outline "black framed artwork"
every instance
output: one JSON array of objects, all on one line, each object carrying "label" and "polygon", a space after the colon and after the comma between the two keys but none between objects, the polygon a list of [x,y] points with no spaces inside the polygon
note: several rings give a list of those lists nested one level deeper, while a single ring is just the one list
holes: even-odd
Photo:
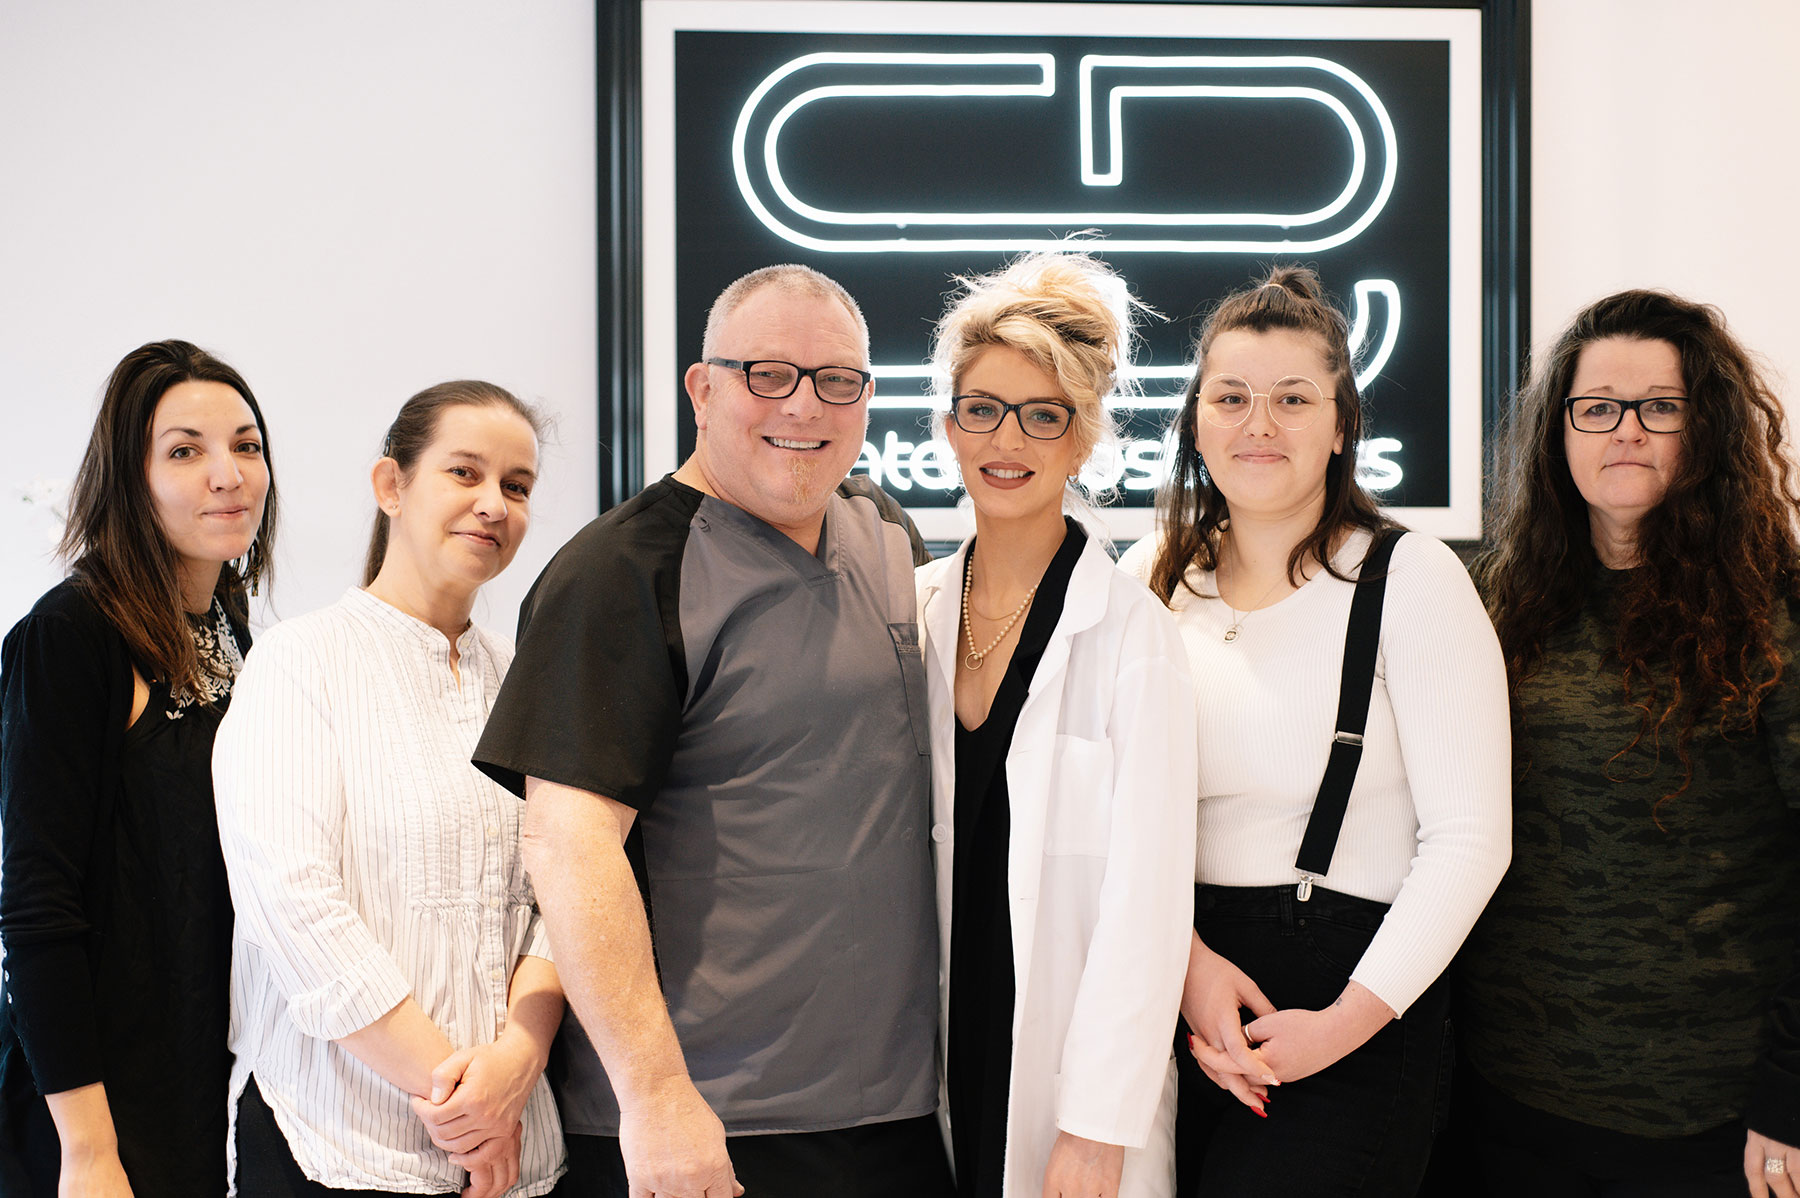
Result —
[{"label": "black framed artwork", "polygon": [[602,251],[603,507],[679,464],[694,436],[680,373],[697,357],[708,304],[731,279],[770,262],[803,261],[845,284],[867,315],[877,390],[859,466],[902,501],[929,540],[956,540],[967,529],[953,457],[930,429],[940,405],[926,371],[930,332],[956,276],[987,271],[1020,252],[1079,244],[1108,261],[1162,318],[1141,323],[1133,396],[1114,405],[1122,436],[1090,462],[1086,480],[1119,496],[1103,519],[1121,542],[1150,531],[1168,424],[1191,371],[1192,338],[1210,302],[1276,262],[1312,265],[1350,314],[1369,431],[1358,451],[1359,477],[1401,521],[1448,541],[1480,537],[1484,441],[1522,363],[1525,331],[1527,0],[1458,4],[965,3],[954,0],[875,0],[865,3],[647,0],[603,6],[601,23]]}]

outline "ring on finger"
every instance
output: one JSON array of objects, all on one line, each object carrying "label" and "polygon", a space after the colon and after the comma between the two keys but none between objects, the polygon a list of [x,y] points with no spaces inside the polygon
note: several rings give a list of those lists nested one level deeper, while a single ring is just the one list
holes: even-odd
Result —
[{"label": "ring on finger", "polygon": [[1763,1171],[1768,1174],[1777,1175],[1787,1173],[1787,1166],[1784,1158],[1766,1158],[1763,1164]]}]

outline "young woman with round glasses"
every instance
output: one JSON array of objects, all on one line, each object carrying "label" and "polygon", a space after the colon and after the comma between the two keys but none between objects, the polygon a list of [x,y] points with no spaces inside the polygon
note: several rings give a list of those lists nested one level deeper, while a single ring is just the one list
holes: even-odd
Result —
[{"label": "young woman with round glasses", "polygon": [[[1365,725],[1339,735],[1340,678],[1353,595],[1377,537],[1398,531],[1355,480],[1355,451],[1364,423],[1344,316],[1327,302],[1312,271],[1284,267],[1226,298],[1202,326],[1195,374],[1172,431],[1174,466],[1161,500],[1159,536],[1136,545],[1125,560],[1175,612],[1196,679],[1201,749],[1195,914],[1182,1010],[1194,1060],[1184,1063],[1180,1125],[1181,1193],[1413,1194],[1424,1173],[1448,1069],[1448,988],[1440,977],[1506,867],[1508,745],[1504,673],[1494,635],[1462,565],[1444,545],[1415,533],[1399,538],[1387,569]],[[1336,741],[1361,746],[1340,827],[1321,814],[1328,868],[1300,853]]]},{"label": "young woman with round glasses", "polygon": [[1174,1073],[1170,1042],[1186,959],[1196,772],[1192,690],[1173,620],[1145,590],[1115,566],[1100,537],[1064,510],[1085,511],[1076,477],[1110,431],[1106,405],[1129,353],[1123,283],[1097,260],[1074,253],[1031,255],[994,274],[969,280],[936,329],[936,367],[953,400],[940,419],[973,506],[976,532],[956,553],[917,572],[933,730],[933,802],[942,957],[947,1120],[961,1196],[1167,1195],[1173,1180]]},{"label": "young woman with round glasses", "polygon": [[1492,1193],[1745,1194],[1793,1196],[1800,1160],[1800,973],[1794,966],[1796,891],[1800,881],[1800,692],[1792,683],[1800,592],[1800,511],[1778,397],[1717,310],[1657,291],[1623,291],[1584,308],[1554,343],[1509,418],[1499,454],[1494,545],[1476,566],[1512,680],[1515,733],[1514,867],[1477,926],[1460,965],[1458,1028],[1464,1036],[1479,1158],[1467,1164]]}]

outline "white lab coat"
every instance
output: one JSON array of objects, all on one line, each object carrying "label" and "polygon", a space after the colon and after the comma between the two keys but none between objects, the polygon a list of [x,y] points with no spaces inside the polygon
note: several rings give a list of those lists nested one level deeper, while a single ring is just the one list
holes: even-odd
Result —
[{"label": "white lab coat", "polygon": [[[1196,723],[1188,660],[1173,618],[1140,582],[1116,568],[1097,539],[1089,539],[1075,567],[1063,611],[1029,687],[1006,761],[1011,823],[1007,870],[1016,992],[1004,1189],[1006,1198],[1038,1198],[1058,1130],[1127,1147],[1121,1189],[1122,1198],[1164,1198],[1173,1192],[1174,1064],[1171,1049],[1191,938],[1197,791]],[[954,835],[954,679],[959,656],[960,611],[965,543],[954,555],[919,568],[918,583],[933,731],[933,828],[936,856],[943,1010],[948,1011]],[[941,1042],[948,1043],[947,1016],[941,1016]]]}]

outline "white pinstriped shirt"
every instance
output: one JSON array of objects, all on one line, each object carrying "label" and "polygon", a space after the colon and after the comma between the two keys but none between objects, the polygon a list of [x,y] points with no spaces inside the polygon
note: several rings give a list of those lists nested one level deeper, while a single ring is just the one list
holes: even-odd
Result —
[{"label": "white pinstriped shirt", "polygon": [[[231,988],[231,1170],[235,1184],[235,1114],[239,1097],[252,1075],[306,1176],[329,1187],[415,1193],[459,1191],[467,1179],[431,1141],[404,1093],[332,1041],[373,1023],[410,994],[457,1048],[494,1041],[505,1025],[509,981],[520,955],[551,956],[518,847],[523,803],[475,769],[469,760],[513,652],[510,644],[472,625],[458,640],[460,688],[443,634],[354,587],[338,604],[269,629],[247,660],[215,743],[213,765],[223,847],[236,911]],[[548,1083],[540,1077],[525,1109],[520,1182],[513,1195],[545,1194],[564,1169],[561,1130]]]}]

